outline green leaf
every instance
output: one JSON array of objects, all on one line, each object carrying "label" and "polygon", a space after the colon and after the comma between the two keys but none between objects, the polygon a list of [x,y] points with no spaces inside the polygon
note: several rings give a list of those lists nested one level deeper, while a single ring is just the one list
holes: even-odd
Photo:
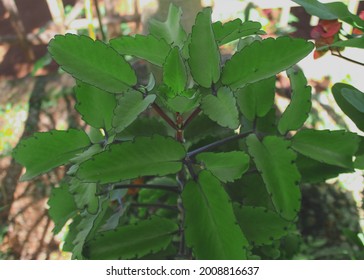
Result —
[{"label": "green leaf", "polygon": [[56,188],[52,188],[50,196],[48,202],[49,208],[48,212],[50,217],[55,225],[53,231],[54,234],[58,234],[69,219],[73,217],[77,213],[77,209],[72,196],[69,192],[66,184],[61,183],[60,187]]},{"label": "green leaf", "polygon": [[363,49],[364,47],[364,36],[361,36],[363,37],[350,39],[343,41],[338,41],[330,45],[330,46],[335,47],[350,47],[359,48]]},{"label": "green leaf", "polygon": [[270,38],[260,41],[255,41],[251,44],[238,52],[236,52],[230,60],[226,62],[222,74],[222,80],[223,84],[227,85],[234,89],[242,87],[249,83],[253,83],[270,77],[290,67],[298,62],[312,51],[314,47],[313,43],[308,42],[302,39],[295,39],[288,37],[280,37],[276,39]]},{"label": "green leaf", "polygon": [[65,35],[56,35],[49,43],[48,49],[55,61],[60,65],[62,69],[70,74],[75,78],[104,90],[114,93],[119,93],[136,84],[137,80],[135,73],[131,67],[122,56],[118,54],[115,50],[99,40],[95,41],[86,36],[81,36],[70,34]]},{"label": "green leaf", "polygon": [[327,3],[325,4],[320,2],[316,0],[292,0],[295,2],[304,7],[306,11],[310,14],[318,17],[322,19],[330,20],[339,19],[352,25],[362,29],[364,28],[364,21],[358,16],[351,13],[348,8],[344,3],[340,2]]},{"label": "green leaf", "polygon": [[336,102],[344,113],[353,121],[360,130],[364,131],[364,113],[361,112],[346,99],[343,95],[345,91],[347,96],[349,91],[350,92],[357,92],[358,90],[354,87],[350,85],[342,83],[336,83],[332,88],[332,92],[334,96]]},{"label": "green leaf", "polygon": [[278,123],[278,128],[279,132],[283,135],[292,130],[296,130],[302,127],[308,116],[311,109],[311,87],[307,85],[307,81],[302,71],[301,70],[295,71],[291,67],[287,72],[291,84],[292,94],[291,102],[283,113]]},{"label": "green leaf", "polygon": [[82,82],[78,81],[76,86],[74,90],[76,95],[77,102],[75,108],[81,115],[83,120],[88,124],[96,128],[103,128],[109,130],[111,127],[113,115],[113,111],[116,105],[115,95],[109,93],[93,86],[86,84]]},{"label": "green leaf", "polygon": [[[152,117],[143,117],[141,116],[134,121],[134,122],[121,132],[122,133],[117,134],[116,139],[122,141],[128,141],[132,140],[136,137],[141,136],[145,136],[150,137],[155,134],[166,136],[168,136],[167,128],[166,127],[159,119]],[[173,135],[168,135],[171,136]]]},{"label": "green leaf", "polygon": [[231,182],[239,178],[248,170],[249,166],[249,157],[246,153],[239,151],[234,151],[230,152],[222,153],[217,153],[209,152],[198,154],[195,158],[202,163],[203,167],[209,171],[221,181],[224,182]]},{"label": "green leaf", "polygon": [[72,255],[72,259],[76,259],[81,260],[86,258],[83,254],[83,249],[85,245],[86,241],[87,241],[93,238],[97,230],[100,223],[103,219],[106,212],[109,201],[107,198],[101,198],[99,202],[98,212],[94,215],[87,212],[83,213],[81,216],[80,222],[76,225],[75,229],[77,232],[72,243],[73,244]]},{"label": "green leaf", "polygon": [[202,99],[201,106],[203,112],[212,120],[216,122],[223,127],[227,127],[232,129],[236,129],[239,125],[239,114],[236,105],[236,101],[232,92],[227,87],[223,87],[218,90],[217,95],[207,95]]},{"label": "green leaf", "polygon": [[164,83],[168,86],[177,94],[184,91],[187,81],[187,73],[185,65],[183,60],[179,52],[178,47],[174,47],[170,52],[166,59],[165,63],[163,66],[163,79]]},{"label": "green leaf", "polygon": [[347,101],[360,112],[363,113],[364,113],[364,93],[356,89],[343,88],[341,91],[342,95],[346,100]]},{"label": "green leaf", "polygon": [[58,131],[54,130],[49,132],[44,132],[36,133],[30,137],[21,141],[13,151],[13,156],[16,161],[26,167],[26,172],[20,179],[21,181],[25,181],[47,172],[58,166],[65,164],[76,155],[86,149],[91,144],[86,133],[79,130],[72,129],[65,131]]},{"label": "green leaf", "polygon": [[142,257],[152,252],[158,252],[166,249],[171,242],[174,235],[178,230],[178,225],[173,221],[155,216],[150,219],[142,221],[137,224],[133,225],[122,226],[112,231],[103,232],[87,243],[84,249],[84,254],[87,258],[99,260],[110,259],[129,259]]},{"label": "green leaf", "polygon": [[266,136],[261,143],[255,135],[251,135],[247,137],[247,143],[249,152],[255,163],[258,170],[261,174],[266,186],[268,192],[271,196],[274,205],[278,213],[285,219],[292,220],[296,217],[300,207],[300,202],[301,196],[299,188],[300,175],[294,162],[296,155],[290,148],[290,142],[275,136]]},{"label": "green leaf", "polygon": [[129,36],[123,36],[110,40],[111,47],[115,49],[119,54],[124,55],[129,55],[133,56],[149,61],[149,62],[158,66],[162,66],[167,56],[171,49],[169,45],[165,40],[157,38],[151,35],[141,35],[137,34],[135,37]]},{"label": "green leaf", "polygon": [[152,94],[145,97],[139,92],[135,91],[126,91],[122,96],[118,97],[118,104],[114,111],[113,126],[114,130],[118,133],[122,131],[136,120],[139,115],[147,109],[150,104],[154,102],[156,96]]},{"label": "green leaf", "polygon": [[358,148],[359,143],[359,139],[356,134],[350,132],[340,131],[334,131],[324,130],[320,131],[307,129],[298,132],[292,139],[292,148],[298,152],[317,161],[345,168],[353,168],[353,157]]},{"label": "green leaf", "polygon": [[73,196],[74,201],[78,209],[82,210],[86,208],[87,212],[91,214],[95,214],[98,212],[99,204],[98,198],[96,195],[97,188],[97,184],[95,183],[84,183],[77,179],[77,178],[73,178],[70,182],[69,191]]},{"label": "green leaf", "polygon": [[168,94],[169,88],[167,92],[163,92],[162,90],[166,90],[162,87],[159,89],[163,89],[159,92],[159,97],[158,101],[162,101],[161,102],[167,109],[173,113],[177,112],[181,114],[188,112],[198,107],[201,100],[201,95],[200,95],[198,90],[192,88],[187,90],[180,93],[180,95],[174,96],[173,97],[174,94],[170,95]]},{"label": "green leaf", "polygon": [[275,92],[275,88],[276,76],[271,77],[251,84],[249,84],[235,92],[237,103],[242,113],[248,120],[253,121],[257,117],[262,117],[266,115],[272,108],[274,103]]},{"label": "green leaf", "polygon": [[192,28],[191,38],[191,42],[189,46],[189,58],[188,62],[190,67],[192,76],[196,83],[204,87],[209,88],[212,83],[216,83],[220,77],[220,55],[218,47],[214,37],[214,35],[211,24],[211,18],[212,8],[206,8],[197,14],[195,24]]},{"label": "green leaf", "polygon": [[187,35],[180,23],[182,13],[182,9],[170,3],[167,19],[165,22],[158,21],[155,19],[151,19],[149,22],[149,32],[154,36],[159,39],[163,38],[168,44],[172,44],[174,46],[182,47],[184,42],[186,39]]},{"label": "green leaf", "polygon": [[297,167],[300,173],[302,178],[302,182],[312,183],[316,183],[323,182],[328,179],[334,178],[343,173],[350,173],[355,171],[353,169],[340,167],[333,165],[326,164],[302,155],[298,154],[296,162]]},{"label": "green leaf", "polygon": [[255,35],[257,36],[250,36],[245,38],[239,39],[238,46],[237,44],[236,51],[240,51],[244,48],[248,46],[253,43],[253,42],[259,40],[257,41],[262,41],[262,37]]},{"label": "green leaf", "polygon": [[123,181],[121,180],[131,179],[143,176],[163,176],[169,174],[177,173],[182,167],[182,160],[185,156],[186,152],[182,144],[170,138],[166,138],[158,135],[152,138],[144,137],[136,138],[134,142],[125,142],[120,144],[110,145],[109,149],[96,155],[89,160],[81,164],[76,174],[79,179],[85,182],[98,182],[102,184]]},{"label": "green leaf", "polygon": [[263,207],[259,207],[243,206],[234,205],[234,209],[235,215],[240,226],[244,234],[251,244],[258,245],[268,245],[272,244],[274,240],[278,240],[289,233],[288,230],[292,223],[283,219],[276,213]]},{"label": "green leaf", "polygon": [[217,178],[207,171],[202,171],[199,175],[198,182],[190,181],[187,183],[182,193],[182,199],[185,210],[185,234],[187,245],[192,248],[194,254],[197,259],[218,260],[230,260],[234,259],[239,260],[246,259],[246,249],[248,243],[236,222],[232,206],[229,200],[228,196],[223,187]]},{"label": "green leaf", "polygon": [[212,24],[213,31],[217,42],[219,46],[223,45],[240,38],[251,35],[258,34],[262,34],[262,31],[259,29],[263,26],[258,22],[248,21],[242,22],[241,19],[235,19],[235,20],[227,22],[223,24],[219,21]]}]

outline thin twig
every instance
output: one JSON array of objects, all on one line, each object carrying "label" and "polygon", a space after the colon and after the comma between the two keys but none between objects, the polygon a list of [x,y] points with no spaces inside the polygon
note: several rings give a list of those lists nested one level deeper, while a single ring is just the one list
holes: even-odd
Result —
[{"label": "thin twig", "polygon": [[330,53],[334,56],[336,56],[343,59],[348,61],[359,65],[364,66],[364,63],[362,63],[358,61],[354,60],[342,55],[340,52],[336,53],[332,52]]},{"label": "thin twig", "polygon": [[[112,190],[119,189],[133,189],[137,188],[152,189],[162,190],[178,193],[180,192],[178,187],[173,185],[160,185],[140,184],[121,184],[119,185],[114,185],[112,189]],[[106,194],[111,190],[107,190],[96,194],[99,196]]]},{"label": "thin twig", "polygon": [[246,132],[228,137],[212,143],[187,153],[187,157],[191,158],[198,154],[214,148],[222,145],[228,142],[239,139],[244,138],[252,133],[254,131],[249,131],[247,132]]},{"label": "thin twig", "polygon": [[94,0],[94,4],[96,9],[96,12],[99,24],[101,34],[102,38],[102,39],[105,43],[107,39],[106,36],[106,35],[103,29],[103,26],[101,16],[98,0]]},{"label": "thin twig", "polygon": [[201,108],[199,107],[197,108],[196,108],[186,120],[183,124],[182,127],[182,129],[185,129],[197,115],[201,112]]},{"label": "thin twig", "polygon": [[173,129],[178,130],[178,128],[174,121],[166,114],[165,113],[156,103],[152,103],[152,108],[167,122]]}]

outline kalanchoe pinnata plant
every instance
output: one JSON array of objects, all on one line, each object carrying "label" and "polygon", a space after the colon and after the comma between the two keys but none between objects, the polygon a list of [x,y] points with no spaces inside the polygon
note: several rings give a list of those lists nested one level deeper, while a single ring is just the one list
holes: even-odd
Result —
[{"label": "kalanchoe pinnata plant", "polygon": [[[111,40],[108,44],[82,36],[69,34],[56,36],[49,44],[49,51],[56,62],[76,79],[75,95],[77,100],[76,109],[91,129],[86,132],[81,130],[53,131],[35,134],[18,145],[13,154],[16,160],[27,168],[21,180],[29,180],[63,164],[69,165],[67,178],[53,190],[49,202],[49,213],[55,223],[54,233],[58,233],[68,220],[72,219],[63,250],[71,251],[75,259],[234,259],[267,258],[288,257],[296,233],[295,224],[300,207],[300,182],[318,182],[353,170],[353,156],[358,148],[359,139],[356,134],[343,131],[301,129],[311,109],[311,91],[303,72],[292,67],[313,50],[314,45],[304,40],[285,37],[262,39],[261,25],[256,22],[236,20],[225,23],[211,21],[211,8],[206,8],[197,15],[191,34],[187,34],[180,25],[181,9],[171,5],[167,22],[152,21],[149,35],[124,36]],[[292,94],[291,103],[282,114],[276,114],[275,101],[275,76],[285,70],[291,82]],[[151,73],[149,83],[143,84],[124,56],[142,59],[160,68],[163,74],[162,83],[156,84]],[[235,40],[239,40],[238,49],[226,63],[222,63],[219,47]],[[128,195],[127,191],[137,189],[137,195]]]}]

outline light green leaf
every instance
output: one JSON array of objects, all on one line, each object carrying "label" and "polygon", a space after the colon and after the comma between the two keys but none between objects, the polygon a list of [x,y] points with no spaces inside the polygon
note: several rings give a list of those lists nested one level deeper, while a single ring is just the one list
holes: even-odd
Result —
[{"label": "light green leaf", "polygon": [[354,107],[359,111],[359,112],[364,113],[364,93],[356,89],[343,88],[341,92],[343,97]]},{"label": "light green leaf", "polygon": [[358,148],[359,143],[359,139],[356,134],[350,132],[322,130],[322,131],[306,129],[298,132],[292,139],[292,148],[298,152],[317,161],[345,168],[353,168],[353,157]]},{"label": "light green leaf", "polygon": [[113,111],[116,105],[116,100],[114,95],[95,87],[85,83],[78,81],[76,86],[74,90],[76,95],[77,102],[75,108],[81,115],[83,120],[88,124],[96,128],[103,128],[109,130],[111,127],[113,115]]},{"label": "light green leaf", "polygon": [[288,230],[292,223],[283,219],[276,213],[263,207],[259,207],[245,206],[234,205],[234,209],[235,215],[240,226],[244,234],[251,244],[258,245],[268,245],[272,244],[274,240],[278,240],[289,233]]},{"label": "light green leaf", "polygon": [[99,40],[95,41],[86,36],[80,36],[72,34],[65,35],[56,35],[49,43],[48,49],[55,61],[60,65],[62,69],[70,74],[75,78],[104,90],[114,93],[119,93],[136,84],[137,80],[135,73],[131,67],[122,56],[118,54],[115,50]]},{"label": "light green leaf", "polygon": [[262,117],[266,115],[271,109],[273,107],[275,94],[275,88],[276,76],[271,77],[251,84],[249,84],[235,92],[237,103],[242,113],[248,120],[253,121],[257,117]]},{"label": "light green leaf", "polygon": [[174,235],[178,230],[178,225],[173,221],[155,216],[150,219],[142,221],[134,225],[121,226],[114,230],[101,233],[92,240],[86,243],[84,250],[84,255],[90,259],[102,260],[107,259],[113,260],[118,259],[129,259],[142,257],[152,252],[158,252],[167,248],[171,242]]},{"label": "light green leaf", "polygon": [[300,180],[300,175],[294,162],[296,155],[290,148],[290,142],[275,136],[266,136],[261,143],[255,135],[251,135],[247,137],[247,142],[249,153],[253,159],[258,170],[261,174],[276,210],[284,219],[292,220],[297,216],[300,206],[301,193],[298,185]]},{"label": "light green leaf", "polygon": [[248,46],[255,41],[262,41],[262,39],[261,37],[256,35],[257,36],[250,36],[245,38],[239,39],[239,40],[238,44],[236,48],[236,51],[240,51],[241,50],[247,46]]},{"label": "light green leaf", "polygon": [[98,212],[94,215],[87,212],[82,213],[80,221],[73,229],[78,233],[76,234],[73,233],[74,239],[72,242],[73,246],[72,253],[72,259],[82,260],[86,258],[83,254],[83,249],[85,245],[86,241],[87,241],[93,238],[100,224],[100,221],[102,221],[108,208],[109,200],[105,197],[101,199],[100,198],[99,203]]},{"label": "light green leaf", "polygon": [[358,90],[354,87],[350,85],[342,83],[336,83],[332,88],[332,92],[334,96],[336,102],[344,113],[353,121],[360,130],[364,131],[364,114],[360,111],[344,97],[344,93],[345,91],[347,96],[349,92],[357,92]]},{"label": "light green leaf", "polygon": [[340,167],[338,166],[326,164],[302,155],[298,154],[296,162],[297,167],[300,173],[302,178],[302,182],[314,183],[325,182],[325,180],[337,177],[339,174],[348,173],[354,172],[354,169]]},{"label": "light green leaf", "polygon": [[164,39],[158,39],[151,35],[141,35],[137,34],[135,37],[129,36],[123,36],[110,40],[111,47],[115,49],[119,54],[124,55],[129,55],[137,57],[148,61],[158,66],[162,66],[167,56],[171,49]]},{"label": "light green leaf", "polygon": [[182,9],[170,3],[167,19],[165,22],[158,21],[155,19],[151,19],[149,22],[149,32],[155,37],[160,39],[163,38],[168,44],[172,44],[174,46],[182,47],[183,43],[186,39],[187,35],[180,23],[182,13]]},{"label": "light green leaf", "polygon": [[110,145],[109,149],[96,155],[89,160],[81,164],[76,175],[79,179],[85,182],[98,182],[102,184],[107,183],[118,182],[123,180],[152,175],[157,176],[163,176],[169,174],[177,173],[182,167],[182,160],[185,156],[186,152],[182,144],[170,138],[166,138],[161,136],[156,136],[151,138],[145,137],[136,138],[134,142],[125,142],[120,144]]},{"label": "light green leaf", "polygon": [[49,208],[48,212],[50,217],[55,225],[53,231],[54,234],[58,234],[69,219],[76,215],[77,209],[72,196],[69,192],[66,184],[61,183],[60,187],[56,188],[52,188],[50,196],[48,202]]},{"label": "light green leaf", "polygon": [[277,39],[269,38],[262,41],[255,41],[251,44],[240,51],[235,53],[232,58],[228,61],[226,63],[222,73],[222,80],[223,84],[227,85],[234,89],[242,87],[249,83],[253,83],[270,77],[292,66],[298,62],[312,51],[314,47],[313,43],[308,42],[302,39],[295,39],[288,37],[280,37]]},{"label": "light green leaf", "polygon": [[91,143],[86,133],[79,130],[71,129],[66,131],[58,131],[54,130],[49,132],[44,132],[36,133],[32,136],[26,139],[20,141],[20,142],[14,150],[12,155],[16,161],[26,167],[26,173],[19,179],[22,181],[26,181],[51,170],[70,161],[73,157],[87,148]]},{"label": "light green leaf", "polygon": [[364,21],[358,16],[353,14],[349,11],[347,6],[343,2],[322,3],[316,0],[292,0],[295,2],[304,7],[306,11],[310,14],[318,17],[322,19],[330,20],[339,19],[361,29],[364,29]]},{"label": "light green leaf", "polygon": [[335,47],[350,47],[359,48],[363,49],[364,47],[364,36],[361,36],[363,37],[350,39],[343,41],[338,41],[330,45],[330,46]]},{"label": "light green leaf", "polygon": [[204,87],[209,88],[212,83],[216,83],[220,77],[220,55],[218,47],[214,37],[214,35],[211,24],[211,15],[212,11],[211,8],[206,8],[197,15],[195,24],[192,28],[191,38],[191,42],[189,46],[189,58],[188,62],[190,67],[192,76],[196,83]]},{"label": "light green leaf", "polygon": [[171,51],[167,57],[164,65],[163,66],[163,79],[164,83],[168,86],[177,94],[184,91],[187,81],[187,73],[185,65],[183,60],[179,52],[178,47],[174,47]]},{"label": "light green leaf", "polygon": [[258,34],[264,34],[264,32],[259,29],[263,26],[258,22],[248,21],[242,22],[241,19],[235,19],[235,20],[227,22],[223,24],[219,21],[212,24],[213,31],[217,42],[219,46],[223,45],[240,38],[251,35]]},{"label": "light green leaf", "polygon": [[202,163],[203,167],[209,171],[221,181],[224,182],[231,182],[239,178],[248,170],[249,166],[249,156],[245,153],[241,151],[231,151],[233,152],[217,153],[209,152],[198,154],[195,158]]},{"label": "light green leaf", "polygon": [[201,104],[202,111],[212,120],[216,122],[223,127],[227,127],[232,129],[236,129],[239,125],[239,114],[236,105],[236,101],[234,96],[232,92],[226,87],[224,87],[219,89],[216,96],[210,94],[203,97]]},{"label": "light green leaf", "polygon": [[77,179],[78,178],[73,178],[70,182],[69,191],[73,196],[74,201],[78,209],[83,210],[86,208],[87,212],[91,214],[95,214],[98,212],[99,202],[97,195],[96,197],[97,184],[95,183],[84,183]]},{"label": "light green leaf", "polygon": [[122,131],[128,126],[134,122],[140,114],[146,110],[150,104],[154,102],[156,96],[152,94],[147,96],[143,98],[143,96],[140,92],[134,91],[127,91],[122,96],[118,97],[118,104],[114,111],[113,126],[114,130],[118,133]]},{"label": "light green leaf", "polygon": [[283,113],[278,123],[278,128],[279,132],[283,135],[292,130],[296,130],[302,127],[308,116],[311,109],[311,87],[307,85],[307,81],[301,69],[295,72],[292,68],[287,71],[288,76],[290,80],[292,92],[291,102]]},{"label": "light green leaf", "polygon": [[234,259],[239,260],[246,259],[246,249],[248,242],[236,222],[232,206],[226,193],[223,187],[216,177],[207,171],[202,171],[199,175],[198,182],[191,181],[187,183],[182,194],[182,199],[185,210],[185,234],[187,245],[192,248],[194,254],[197,259],[218,260],[230,260]]}]

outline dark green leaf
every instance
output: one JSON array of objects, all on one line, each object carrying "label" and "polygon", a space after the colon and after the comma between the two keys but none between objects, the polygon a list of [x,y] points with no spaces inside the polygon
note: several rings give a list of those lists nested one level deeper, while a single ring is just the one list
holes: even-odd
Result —
[{"label": "dark green leaf", "polygon": [[177,46],[181,48],[187,36],[186,33],[180,23],[182,13],[182,9],[172,4],[170,4],[167,18],[165,22],[158,21],[155,19],[151,19],[149,22],[149,32],[155,37],[160,39],[162,38],[169,44],[173,44],[173,46]]},{"label": "dark green leaf", "polygon": [[137,34],[135,37],[129,36],[123,36],[110,40],[110,44],[119,54],[124,55],[129,55],[137,57],[148,61],[158,66],[162,66],[167,56],[171,49],[164,39],[158,39],[151,35],[141,35]]},{"label": "dark green leaf", "polygon": [[83,120],[90,125],[96,128],[103,128],[109,130],[111,127],[113,115],[113,111],[116,105],[115,95],[109,93],[93,86],[86,84],[82,82],[78,81],[75,90],[77,102],[75,108],[81,115]]},{"label": "dark green leaf", "polygon": [[311,109],[311,87],[307,85],[307,81],[302,71],[301,70],[295,71],[292,68],[287,71],[288,76],[290,80],[292,92],[291,102],[283,113],[278,123],[278,128],[279,132],[283,135],[292,130],[296,130],[302,127],[308,116]]},{"label": "dark green leaf", "polygon": [[69,192],[66,184],[61,183],[60,187],[56,188],[52,188],[50,196],[48,202],[49,208],[48,212],[50,217],[55,225],[53,231],[54,234],[58,234],[69,219],[73,217],[77,213],[77,209],[72,196]]},{"label": "dark green leaf", "polygon": [[222,80],[223,84],[227,85],[234,89],[242,87],[249,83],[253,83],[270,77],[290,67],[298,62],[312,51],[314,47],[313,44],[302,39],[295,39],[288,37],[280,37],[276,39],[269,38],[262,41],[255,41],[251,44],[240,51],[235,53],[231,59],[226,62],[222,75]]},{"label": "dark green leaf", "polygon": [[128,126],[134,122],[140,114],[146,110],[150,104],[154,102],[156,96],[152,94],[145,97],[139,92],[135,91],[126,91],[122,96],[118,97],[118,104],[114,111],[114,117],[112,123],[115,130],[118,134],[122,131]]},{"label": "dark green leaf", "polygon": [[347,88],[343,88],[341,91],[342,95],[346,100],[348,102],[358,111],[362,113],[364,113],[364,93],[356,89],[355,90]]},{"label": "dark green leaf", "polygon": [[288,229],[292,223],[283,219],[276,213],[263,207],[259,207],[243,206],[234,205],[234,209],[235,215],[240,226],[244,234],[251,244],[258,245],[267,245],[272,244],[273,241],[281,239],[284,236],[288,234]]},{"label": "dark green leaf", "polygon": [[359,143],[359,139],[356,134],[350,132],[340,131],[332,131],[324,130],[320,131],[307,129],[298,132],[292,139],[292,148],[300,153],[317,161],[345,168],[353,168],[353,157],[358,148]]},{"label": "dark green leaf", "polygon": [[361,112],[357,110],[357,108],[352,105],[343,95],[344,92],[354,92],[358,91],[356,88],[350,85],[342,83],[336,83],[332,88],[332,92],[334,96],[335,100],[341,109],[356,125],[360,130],[364,131],[364,113]]},{"label": "dark green leaf", "polygon": [[202,163],[203,167],[209,171],[221,181],[224,182],[231,182],[239,178],[248,170],[249,166],[249,157],[246,153],[239,151],[234,151],[230,152],[222,153],[217,153],[209,152],[198,154],[195,158]]},{"label": "dark green leaf", "polygon": [[292,220],[296,217],[300,207],[300,202],[301,196],[298,184],[300,180],[300,175],[294,162],[296,155],[290,148],[290,142],[275,136],[266,136],[261,143],[255,135],[250,135],[247,139],[247,143],[250,155],[252,156],[257,168],[261,173],[268,192],[271,196],[274,205],[278,213],[284,218],[288,220]]},{"label": "dark green leaf", "polygon": [[337,166],[327,164],[317,161],[305,156],[298,154],[296,162],[297,167],[300,173],[302,178],[302,182],[315,183],[323,182],[328,179],[334,178],[343,173],[349,173],[354,172],[354,170]]},{"label": "dark green leaf", "polygon": [[64,164],[88,147],[91,143],[86,133],[79,130],[71,129],[67,131],[56,131],[56,130],[48,132],[35,133],[32,137],[22,140],[13,151],[13,156],[16,161],[26,167],[26,173],[19,180],[24,181],[29,180],[41,174],[48,172],[54,168]]},{"label": "dark green leaf", "polygon": [[171,138],[165,138],[158,135],[152,138],[144,137],[136,138],[134,142],[126,142],[119,144],[111,145],[109,149],[96,155],[89,160],[81,164],[76,175],[80,180],[87,182],[98,182],[102,184],[107,183],[118,182],[123,180],[152,175],[157,176],[163,176],[169,174],[177,173],[182,168],[182,164],[181,160],[184,158],[186,153],[183,145]]},{"label": "dark green leaf", "polygon": [[170,52],[166,59],[165,63],[163,66],[163,79],[164,83],[168,86],[177,94],[184,91],[187,81],[187,73],[185,65],[183,60],[179,52],[178,47],[174,47]]},{"label": "dark green leaf", "polygon": [[243,114],[248,120],[253,121],[257,116],[262,117],[266,115],[272,108],[274,103],[275,91],[275,87],[276,77],[274,76],[267,79],[262,80],[251,84],[249,84],[242,88],[237,90],[235,94],[238,106]]},{"label": "dark green leaf", "polygon": [[96,195],[97,186],[96,183],[84,183],[80,181],[76,178],[73,178],[70,183],[69,190],[69,191],[73,196],[74,202],[75,202],[78,209],[82,210],[86,208],[87,211],[91,214],[96,214],[98,211],[99,203],[98,198]]},{"label": "dark green leaf", "polygon": [[196,83],[204,87],[209,88],[212,83],[216,83],[220,77],[220,55],[218,47],[214,37],[214,35],[211,24],[211,18],[212,8],[206,8],[197,15],[195,24],[192,29],[191,38],[191,42],[189,46],[189,58],[188,62],[190,67],[192,76]]},{"label": "dark green leaf", "polygon": [[235,20],[227,22],[223,24],[219,21],[212,24],[213,31],[217,42],[220,46],[228,43],[237,39],[247,36],[257,34],[262,34],[261,28],[261,24],[258,22],[249,21],[243,22],[239,19],[235,19]]},{"label": "dark green leaf", "polygon": [[58,35],[50,41],[48,49],[55,61],[61,66],[63,70],[69,73],[77,79],[107,91],[114,93],[119,93],[136,84],[137,80],[135,73],[131,67],[122,56],[118,54],[115,50],[102,42],[97,40],[95,41],[86,36],[80,36],[72,34]]},{"label": "dark green leaf", "polygon": [[183,191],[182,196],[183,204],[185,208],[185,234],[187,245],[192,248],[194,254],[197,259],[206,259],[211,260],[215,259],[226,260],[236,259],[239,260],[246,259],[246,249],[248,243],[236,222],[232,206],[226,193],[220,182],[212,174],[207,171],[202,171],[199,175],[198,182],[191,181],[187,183]]},{"label": "dark green leaf", "polygon": [[318,17],[322,19],[330,20],[339,19],[361,29],[364,29],[364,21],[358,16],[351,13],[348,8],[344,3],[340,2],[327,3],[325,4],[320,2],[316,0],[292,0],[304,7],[306,11],[310,14]]},{"label": "dark green leaf", "polygon": [[152,252],[157,252],[166,249],[172,240],[173,236],[178,230],[178,225],[174,222],[170,220],[161,218],[154,216],[153,218],[139,222],[138,224],[133,225],[121,226],[112,231],[103,232],[87,243],[84,249],[84,254],[87,258],[99,260],[108,259],[129,259],[142,257]]},{"label": "dark green leaf", "polygon": [[212,120],[216,122],[223,127],[227,127],[232,129],[236,129],[239,125],[239,114],[236,105],[236,101],[234,96],[228,87],[223,87],[218,90],[217,95],[207,95],[203,98],[201,103],[201,107],[204,113]]}]

